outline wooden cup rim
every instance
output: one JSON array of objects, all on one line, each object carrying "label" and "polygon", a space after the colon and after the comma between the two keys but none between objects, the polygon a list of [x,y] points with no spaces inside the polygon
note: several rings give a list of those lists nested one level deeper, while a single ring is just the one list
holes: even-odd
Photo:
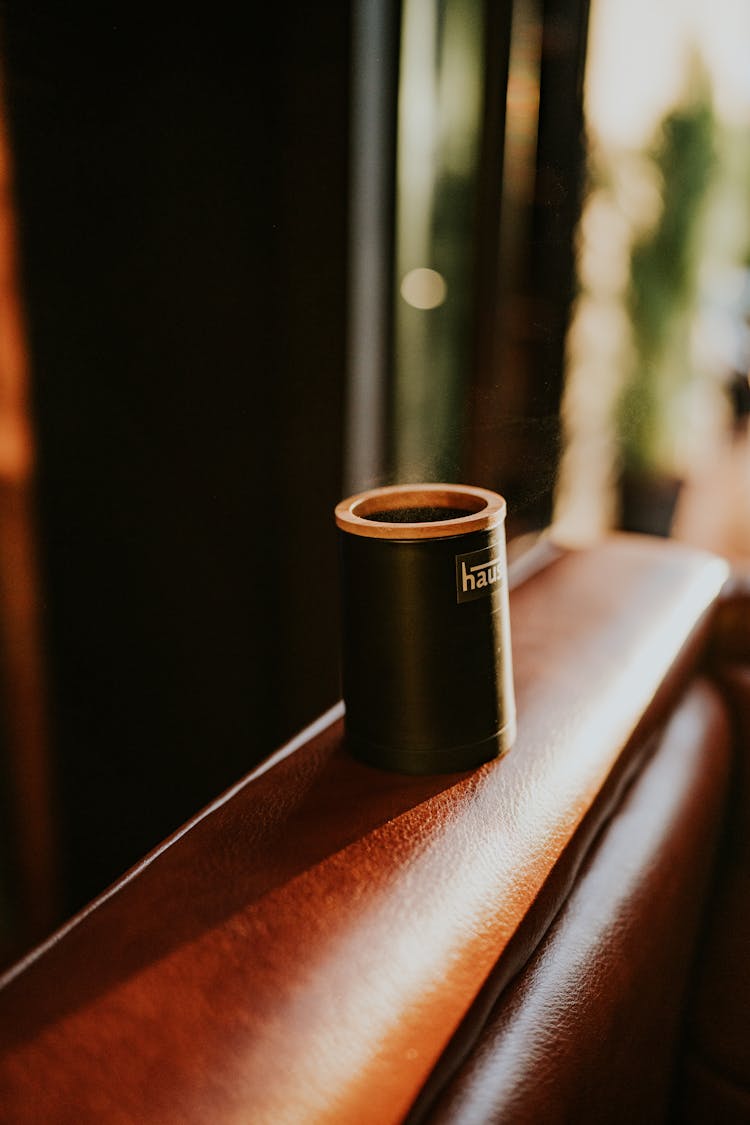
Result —
[{"label": "wooden cup rim", "polygon": [[[343,531],[368,538],[406,540],[453,537],[472,532],[490,530],[505,519],[506,503],[503,497],[492,491],[474,486],[437,483],[396,485],[378,488],[356,494],[340,502],[335,509],[336,525]],[[443,520],[397,523],[371,519],[371,513],[391,511],[402,508],[442,508],[463,510],[467,515]]]}]

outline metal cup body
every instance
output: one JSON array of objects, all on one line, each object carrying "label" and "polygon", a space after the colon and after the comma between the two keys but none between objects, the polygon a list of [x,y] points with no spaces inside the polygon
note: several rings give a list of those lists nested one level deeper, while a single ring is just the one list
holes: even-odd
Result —
[{"label": "metal cup body", "polygon": [[504,529],[501,521],[493,527],[427,538],[407,538],[408,526],[398,539],[340,532],[343,626],[342,673],[347,743],[354,754],[370,764],[411,773],[439,773],[470,769],[506,751],[515,737],[515,720]]}]

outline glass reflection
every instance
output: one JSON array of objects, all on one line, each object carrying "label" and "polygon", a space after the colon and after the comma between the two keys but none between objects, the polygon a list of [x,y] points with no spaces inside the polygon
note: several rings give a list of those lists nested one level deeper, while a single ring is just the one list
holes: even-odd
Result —
[{"label": "glass reflection", "polygon": [[[403,4],[397,143],[394,350],[394,471],[396,480],[453,479],[458,473],[463,433],[463,415],[469,359],[472,291],[473,199],[477,175],[482,122],[484,26],[481,6],[470,0],[408,0]],[[434,293],[421,296],[413,291],[427,282],[437,286]]]}]

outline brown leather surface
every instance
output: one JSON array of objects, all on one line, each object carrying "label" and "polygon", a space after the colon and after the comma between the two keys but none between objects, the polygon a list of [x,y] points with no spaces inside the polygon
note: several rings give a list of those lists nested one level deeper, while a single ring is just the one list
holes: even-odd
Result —
[{"label": "brown leather surface", "polygon": [[[0,993],[0,1100],[7,1122],[176,1122],[397,1121],[403,1116],[534,900],[546,889],[616,773],[660,721],[705,643],[706,619],[726,574],[722,562],[677,545],[634,537],[616,537],[587,552],[563,554],[510,595],[520,737],[508,756],[467,775],[420,778],[381,773],[346,757],[337,718],[216,803],[7,979]],[[560,904],[551,896],[550,918]]]},{"label": "brown leather surface", "polygon": [[[707,1120],[698,1116],[698,1107],[714,1101],[714,1120],[719,1122],[739,1120],[750,1121],[750,667],[728,667],[720,678],[734,713],[738,748],[732,782],[732,799],[723,851],[721,876],[710,910],[708,938],[694,1004],[690,1013],[688,1042],[686,1048],[684,1118],[692,1123]],[[737,1105],[746,1107],[747,1116],[734,1116]]]},{"label": "brown leather surface", "polygon": [[725,586],[718,603],[712,633],[712,649],[714,661],[718,667],[725,667],[731,664],[750,664],[750,573],[734,573]]},{"label": "brown leather surface", "polygon": [[680,1125],[746,1125],[750,1120],[750,1091],[738,1084],[736,1080],[722,1076],[712,1064],[704,1065],[699,1058],[693,1057],[690,1065],[680,1079],[681,1105],[673,1120]]},{"label": "brown leather surface", "polygon": [[665,1122],[687,977],[721,820],[730,760],[730,731],[726,712],[716,690],[703,681],[690,689],[667,726],[663,742],[636,781],[598,843],[550,933],[519,978],[501,996],[469,1058],[422,1120],[453,1125],[591,1123]]}]

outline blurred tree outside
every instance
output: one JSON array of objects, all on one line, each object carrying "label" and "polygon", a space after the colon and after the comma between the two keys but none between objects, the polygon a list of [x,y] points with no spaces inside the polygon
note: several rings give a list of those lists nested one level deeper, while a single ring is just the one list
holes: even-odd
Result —
[{"label": "blurred tree outside", "polygon": [[633,344],[633,369],[622,392],[620,434],[623,468],[634,472],[680,473],[674,459],[673,427],[680,417],[675,404],[683,388],[697,376],[691,352],[691,323],[696,314],[705,204],[716,165],[715,138],[716,125],[709,94],[703,83],[700,97],[668,114],[648,155],[658,175],[662,205],[656,224],[634,241],[631,252],[629,282],[625,297]]},{"label": "blurred tree outside", "polygon": [[563,417],[565,442],[554,517],[556,534],[572,542],[585,542],[618,524],[631,530],[653,530],[632,525],[624,503],[630,482],[648,480],[652,493],[658,484],[699,479],[729,439],[731,404],[727,389],[750,364],[750,95],[745,46],[750,34],[750,10],[718,0],[712,13],[671,0],[653,14],[652,35],[644,40],[642,31],[646,0],[595,0],[587,81],[588,193],[578,233],[578,296],[568,341]]}]

